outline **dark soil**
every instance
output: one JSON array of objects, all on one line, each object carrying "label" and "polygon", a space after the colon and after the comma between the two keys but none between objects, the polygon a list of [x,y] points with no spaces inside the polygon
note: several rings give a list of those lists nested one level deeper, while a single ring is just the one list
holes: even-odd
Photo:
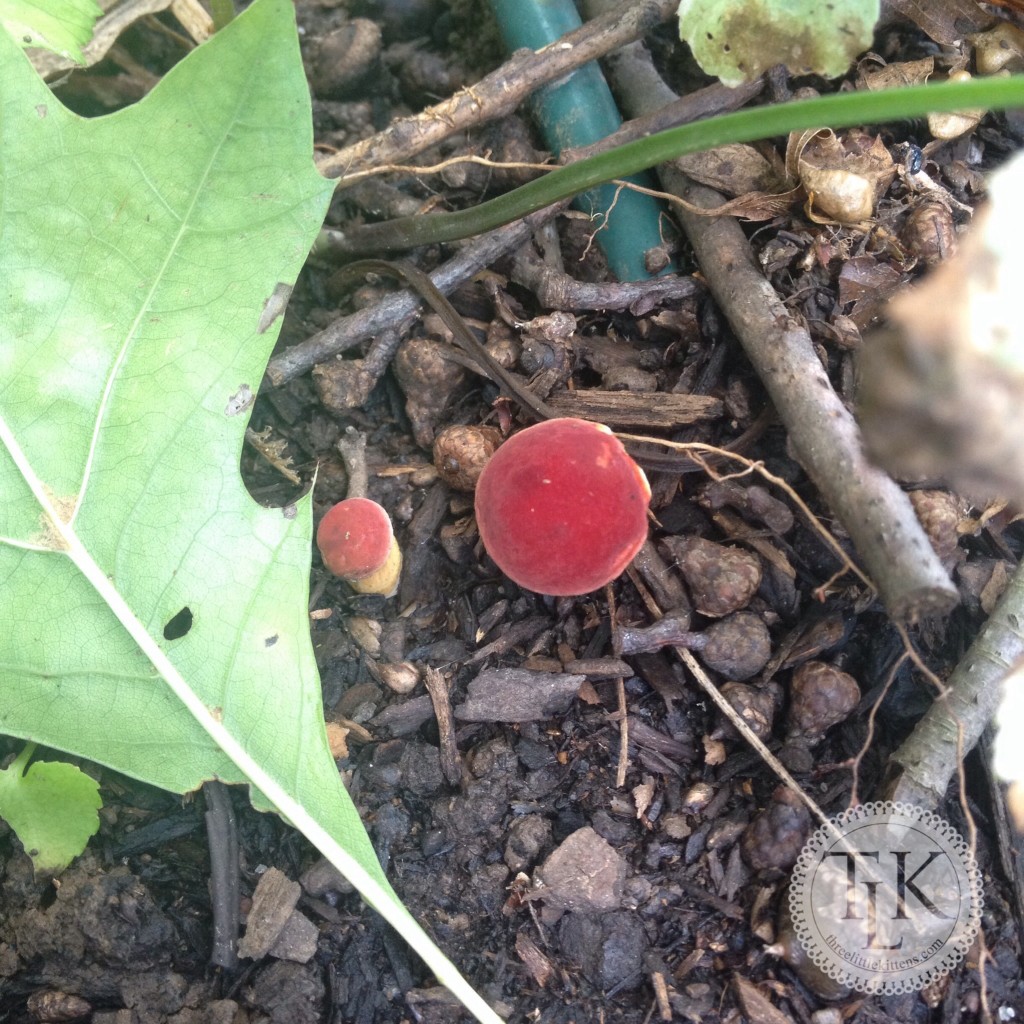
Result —
[{"label": "dark soil", "polygon": [[[249,490],[268,505],[291,501],[318,467],[317,514],[344,495],[348,478],[334,445],[349,425],[366,435],[370,494],[392,511],[407,563],[398,599],[359,597],[313,562],[312,623],[327,720],[350,730],[339,766],[397,892],[446,953],[501,1015],[514,1022],[799,1021],[803,1024],[972,1021],[1024,1014],[1018,850],[1000,843],[1001,793],[977,751],[963,765],[986,895],[984,1000],[978,944],[958,969],[926,992],[881,998],[830,992],[820,979],[765,951],[778,937],[787,876],[812,824],[669,653],[653,648],[616,662],[614,629],[641,630],[655,621],[639,577],[624,576],[605,594],[551,600],[520,589],[496,571],[478,544],[470,499],[440,481],[423,442],[449,423],[517,426],[517,412],[487,379],[458,374],[402,388],[389,371],[362,406],[341,417],[325,409],[309,376],[262,394],[252,424],[282,440],[303,484],[298,490],[252,451],[242,464]],[[38,880],[13,834],[0,833],[0,1021],[87,1019],[97,1024],[309,1024],[455,1021],[462,1012],[410,951],[346,886],[317,869],[313,851],[277,819],[252,812],[242,791],[231,794],[239,826],[243,919],[259,877],[270,867],[304,884],[296,909],[317,928],[315,952],[302,963],[270,955],[227,969],[211,965],[212,908],[202,794],[182,800],[98,769],[105,804],[100,834],[57,882]],[[761,579],[742,603],[768,629],[775,658],[733,700],[828,814],[848,807],[856,765],[861,799],[879,794],[890,753],[908,735],[931,698],[924,681],[904,661],[889,682],[904,646],[882,609],[850,576],[816,594],[840,564],[798,515],[793,527],[749,506],[723,518],[710,507],[707,475],[693,465],[669,473],[650,467],[658,540],[682,535],[735,544],[743,526],[772,549],[773,561],[745,543]],[[366,19],[367,53],[344,82],[311,67],[318,139],[326,148],[346,145],[474,80],[501,59],[497,42],[476,42],[481,10],[432,0],[366,0],[348,12]],[[724,414],[676,437],[728,445],[756,421],[766,399],[715,304],[702,293],[641,313],[579,314],[571,372],[552,387],[592,388],[602,381],[603,357],[646,374],[641,390],[701,391],[724,400]],[[874,323],[881,298],[919,275],[922,265],[870,232],[811,223],[797,204],[781,218],[749,226],[755,251],[791,309],[811,323],[836,388],[850,395],[855,334]],[[956,533],[973,511],[958,498],[935,538],[955,568],[963,602],[946,622],[920,624],[911,637],[934,672],[945,676],[976,634],[1000,575],[1021,550],[1021,529],[998,516],[973,532]],[[928,151],[931,174],[957,199],[972,204],[974,178],[1021,144],[1002,119],[990,116],[973,135]],[[334,292],[329,265],[310,265],[295,292],[280,347],[299,342],[355,303],[366,305],[393,285],[373,282],[351,297]],[[497,262],[497,291],[469,281],[452,298],[460,312],[492,342],[514,339],[494,296],[524,322],[549,312]],[[440,671],[456,708],[482,670],[507,721],[455,718],[461,776],[454,785],[423,673]],[[449,185],[439,175],[403,176],[375,186],[383,209],[400,193],[421,205],[466,206],[496,188],[499,176],[471,170]],[[787,448],[783,429],[769,419],[745,453],[783,478],[843,537]],[[844,696],[833,688],[809,708],[789,690],[795,671],[812,658],[847,673],[858,684],[839,723],[829,717]],[[602,263],[580,220],[561,219],[563,253],[573,277],[601,280]],[[177,58],[165,36],[137,26],[124,43],[158,74]],[[891,61],[937,49],[917,28],[891,28],[877,43]],[[340,8],[300,7],[306,55],[347,16]],[[331,212],[334,224],[374,218],[372,192],[364,189],[357,202],[342,193]],[[571,673],[570,695],[536,718],[536,684]],[[902,125],[882,135],[897,160],[928,139],[922,125]],[[429,163],[461,148],[492,150],[496,133],[486,128],[419,158]],[[619,678],[629,718],[625,784],[619,786]],[[67,100],[93,112],[113,86],[74,86]],[[955,790],[939,812],[964,833],[968,825]],[[428,317],[410,328],[413,341],[444,332]],[[678,49],[668,26],[654,38],[659,58]],[[717,584],[706,575],[687,580],[690,597]],[[899,186],[888,198],[889,225],[898,224]],[[431,248],[416,260],[429,270],[444,254]],[[686,609],[692,630],[716,620]],[[425,406],[413,422],[405,404],[409,397]],[[850,256],[864,286],[852,290]],[[546,898],[529,899],[541,877]],[[713,677],[739,686],[725,668]]]}]

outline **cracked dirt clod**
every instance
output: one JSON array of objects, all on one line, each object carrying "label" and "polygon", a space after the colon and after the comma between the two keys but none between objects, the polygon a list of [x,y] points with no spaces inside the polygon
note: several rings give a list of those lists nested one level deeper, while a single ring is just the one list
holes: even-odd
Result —
[{"label": "cracked dirt clod", "polygon": [[563,955],[579,965],[585,977],[595,986],[602,990],[628,991],[639,987],[643,980],[643,957],[649,944],[642,922],[634,913],[622,911],[598,915],[571,913],[566,915],[558,925],[558,939]]}]

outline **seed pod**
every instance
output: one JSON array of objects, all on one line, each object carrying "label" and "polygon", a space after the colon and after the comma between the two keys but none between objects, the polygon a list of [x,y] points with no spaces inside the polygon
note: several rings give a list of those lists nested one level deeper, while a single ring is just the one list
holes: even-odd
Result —
[{"label": "seed pod", "polygon": [[406,398],[406,409],[417,443],[426,449],[430,446],[447,407],[454,397],[465,389],[468,375],[464,367],[453,359],[449,346],[427,337],[412,337],[403,342],[393,361],[393,369]]},{"label": "seed pod", "polygon": [[789,730],[791,736],[801,736],[812,742],[820,740],[831,727],[843,721],[856,708],[861,696],[859,686],[852,676],[827,663],[819,661],[808,661],[794,671],[790,685]]},{"label": "seed pod", "polygon": [[908,493],[915,512],[936,553],[945,566],[952,564],[957,555],[959,538],[958,527],[961,517],[956,497],[947,491],[937,490],[919,490]]},{"label": "seed pod", "polygon": [[760,561],[756,555],[736,547],[730,547],[697,537],[674,537],[665,538],[665,543],[674,557],[690,591],[694,606],[700,613],[713,618],[720,618],[745,607],[756,592],[761,580],[762,570]]},{"label": "seed pod", "polygon": [[[721,692],[743,721],[757,737],[763,740],[770,736],[775,715],[778,709],[777,694],[768,689],[737,682],[727,682],[721,688]],[[732,725],[726,721],[712,733],[712,738],[723,739],[736,734]]]},{"label": "seed pod", "polygon": [[343,24],[321,40],[313,59],[312,77],[316,94],[327,99],[341,99],[351,94],[378,65],[382,49],[382,38],[380,29],[375,22],[362,18],[357,18]]},{"label": "seed pod", "polygon": [[412,692],[418,684],[420,677],[419,669],[411,662],[406,661],[398,663],[382,663],[377,666],[376,673],[380,680],[395,693],[404,694]]},{"label": "seed pod", "polygon": [[849,131],[840,136],[829,130],[792,135],[787,151],[787,165],[795,171],[808,195],[808,213],[815,222],[822,222],[822,216],[847,225],[870,220],[878,202],[888,189],[896,174],[895,164],[880,138],[858,130]]},{"label": "seed pod", "polygon": [[955,255],[957,249],[956,233],[951,212],[943,203],[932,200],[916,206],[910,213],[903,227],[900,237],[908,253],[931,267]]},{"label": "seed pod", "polygon": [[36,1020],[42,1022],[62,1022],[78,1020],[91,1014],[92,1007],[86,1000],[78,996],[54,990],[33,993],[28,999],[27,1006],[29,1014]]},{"label": "seed pod", "polygon": [[[935,112],[927,116],[928,129],[934,138],[946,141],[956,139],[977,127],[985,113],[983,109],[952,112]],[[952,82],[962,82],[969,81],[972,76],[965,70],[959,70],[951,73],[948,80]]]},{"label": "seed pod", "polygon": [[783,871],[793,867],[810,833],[811,821],[808,811],[798,796],[786,786],[778,786],[774,792],[770,803],[748,826],[741,841],[741,852],[748,865],[756,871],[773,869]]},{"label": "seed pod", "polygon": [[481,472],[502,441],[502,435],[497,428],[485,426],[453,425],[442,430],[434,440],[433,451],[434,463],[440,477],[454,489],[467,492],[473,492]]},{"label": "seed pod", "polygon": [[1004,21],[989,31],[968,37],[975,47],[975,64],[978,74],[982,76],[994,75],[1006,69],[1013,73],[1020,73],[1024,68],[1024,29]]}]

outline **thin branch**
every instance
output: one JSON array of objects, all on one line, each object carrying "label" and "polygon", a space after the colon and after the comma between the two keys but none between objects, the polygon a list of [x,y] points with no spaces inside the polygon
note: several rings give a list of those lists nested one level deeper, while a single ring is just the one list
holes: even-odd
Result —
[{"label": "thin branch", "polygon": [[[419,307],[421,298],[410,290],[390,294],[379,303],[338,320],[300,344],[290,347],[272,359],[267,367],[267,376],[273,385],[280,386],[308,371],[313,367],[397,325]],[[523,243],[535,227],[569,204],[561,203],[531,217],[495,230],[474,240],[462,248],[458,254],[431,274],[432,283],[444,295],[450,294],[461,283],[508,251]]]},{"label": "thin branch", "polygon": [[675,653],[719,710],[783,783],[795,793],[818,821],[823,824],[829,823],[829,818],[813,798],[809,795],[756,734],[705,673],[699,663],[689,650],[679,647],[673,647]]},{"label": "thin branch", "polygon": [[1024,566],[1017,568],[994,611],[946,682],[946,692],[935,700],[912,734],[891,758],[901,773],[886,795],[892,799],[908,801],[929,807],[938,806],[963,758],[975,746],[997,709],[1009,674],[1024,658]]},{"label": "thin branch", "polygon": [[[680,210],[677,214],[693,246],[696,257],[711,290],[772,399],[800,461],[822,495],[842,521],[891,615],[900,621],[948,613],[958,601],[958,593],[931,546],[904,491],[865,457],[857,424],[832,387],[805,326],[793,318],[760,269],[741,228],[733,218],[703,218]],[[616,54],[608,66],[626,107],[638,113],[664,102],[673,95],[656,74],[645,46],[635,43]],[[716,192],[694,184],[670,163],[658,167],[663,186],[695,205],[710,207],[723,201]]]}]

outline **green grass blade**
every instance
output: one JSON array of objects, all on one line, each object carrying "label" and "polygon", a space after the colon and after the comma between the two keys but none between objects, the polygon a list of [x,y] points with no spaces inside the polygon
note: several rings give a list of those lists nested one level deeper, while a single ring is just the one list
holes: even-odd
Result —
[{"label": "green grass blade", "polygon": [[668,130],[553,171],[517,189],[474,207],[452,213],[402,218],[359,229],[360,252],[383,248],[404,248],[459,239],[488,231],[603,183],[630,175],[676,157],[731,143],[749,142],[806,129],[847,127],[920,117],[929,113],[974,108],[995,110],[1024,106],[1024,75],[920,86],[873,92],[853,92],[748,109]]}]

